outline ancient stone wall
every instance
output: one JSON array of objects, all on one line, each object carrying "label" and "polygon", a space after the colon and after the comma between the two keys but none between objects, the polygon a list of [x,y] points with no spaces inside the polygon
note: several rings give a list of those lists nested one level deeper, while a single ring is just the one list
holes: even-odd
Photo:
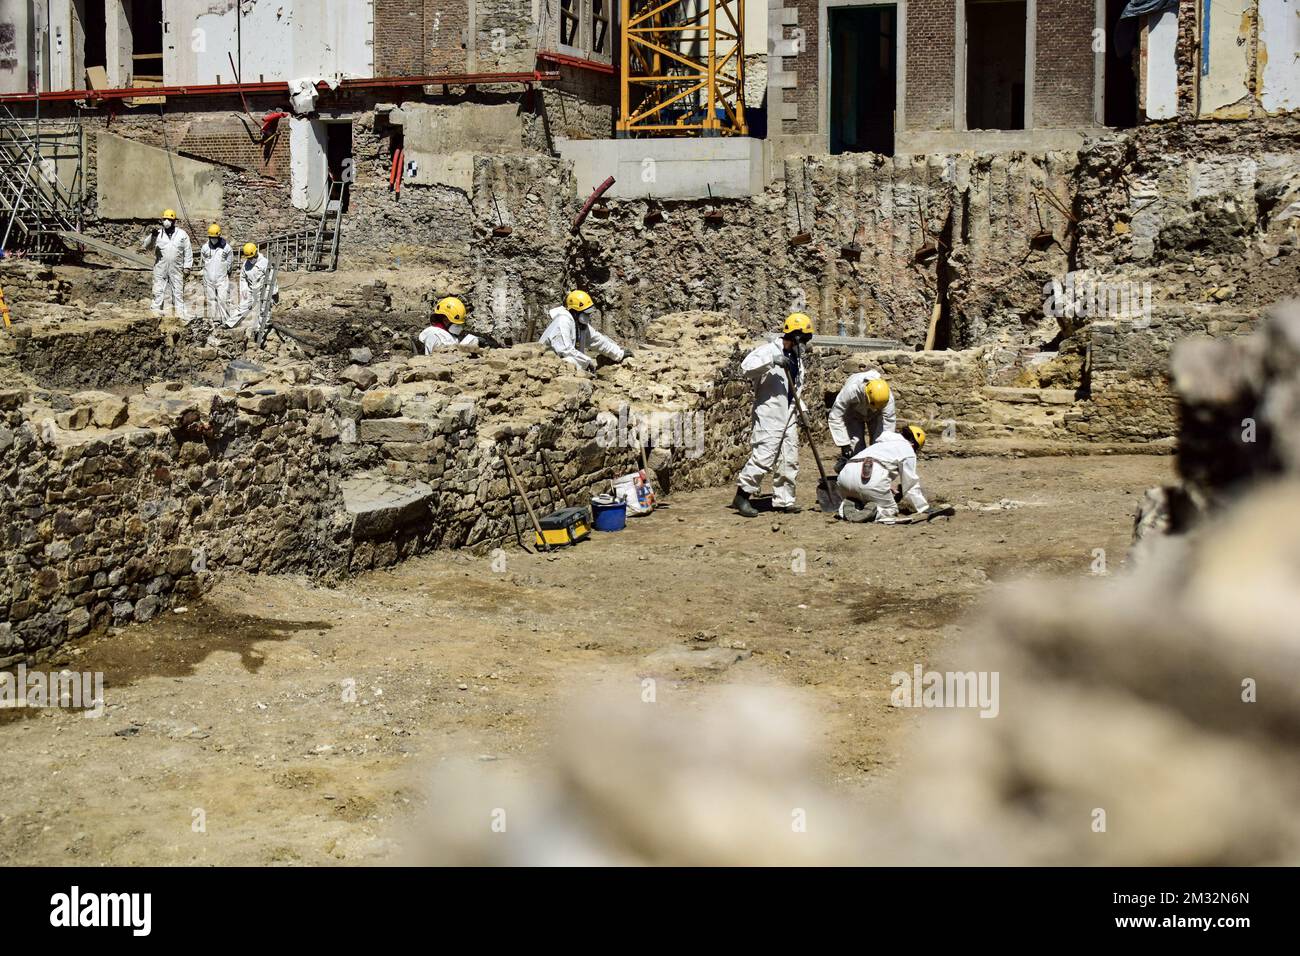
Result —
[{"label": "ancient stone wall", "polygon": [[648,446],[660,484],[680,490],[726,482],[748,453],[750,390],[735,374],[746,341],[724,314],[666,316],[657,327],[669,347],[646,347],[633,361],[590,378],[535,345],[480,353],[456,351],[349,368],[327,384],[305,363],[273,373],[244,369],[230,388],[201,388],[175,382],[155,383],[127,399],[104,392],[0,391],[0,513],[5,561],[0,574],[0,663],[31,657],[95,627],[147,619],[202,590],[214,571],[300,572],[328,579],[384,565],[435,547],[487,548],[532,536],[525,509],[507,480],[498,443],[502,441],[536,508],[547,510],[555,500],[543,452],[572,503],[583,503],[638,466]]}]

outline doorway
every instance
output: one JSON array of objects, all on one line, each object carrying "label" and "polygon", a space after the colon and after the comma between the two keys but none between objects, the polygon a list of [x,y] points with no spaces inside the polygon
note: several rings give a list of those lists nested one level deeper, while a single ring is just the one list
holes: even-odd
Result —
[{"label": "doorway", "polygon": [[1026,0],[968,0],[966,7],[966,129],[1017,130],[1025,128],[1026,23],[1027,7]]},{"label": "doorway", "polygon": [[124,7],[129,20],[132,45],[132,86],[161,86],[164,80],[163,56],[162,0],[133,0]]},{"label": "doorway", "polygon": [[831,153],[866,152],[893,155],[894,149],[897,70],[897,17],[895,5],[881,6],[831,7],[828,25],[830,68],[829,122],[829,146]]},{"label": "doorway", "polygon": [[1104,56],[1103,123],[1109,128],[1132,128],[1138,124],[1138,26],[1140,18],[1132,17],[1121,20],[1120,16],[1128,0],[1106,0],[1105,24],[1107,41]]},{"label": "doorway", "polygon": [[331,121],[325,123],[325,150],[328,173],[331,182],[341,182],[345,183],[342,195],[342,212],[348,211],[350,196],[350,184],[355,178],[353,164],[353,123],[348,121]]}]

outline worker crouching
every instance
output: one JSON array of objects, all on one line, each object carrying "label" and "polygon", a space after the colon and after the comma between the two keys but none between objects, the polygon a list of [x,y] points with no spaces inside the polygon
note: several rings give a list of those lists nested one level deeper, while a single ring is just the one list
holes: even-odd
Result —
[{"label": "worker crouching", "polygon": [[852,458],[838,474],[837,484],[844,500],[838,516],[850,522],[876,521],[881,524],[894,524],[898,520],[899,508],[893,492],[893,481],[899,481],[902,498],[907,500],[919,515],[930,507],[921,490],[917,468],[917,452],[925,443],[925,432],[917,426],[907,425],[899,432],[890,431],[882,432],[877,440]]},{"label": "worker crouching", "polygon": [[577,368],[586,371],[595,371],[598,360],[587,353],[591,351],[604,356],[616,363],[622,362],[632,353],[592,327],[591,321],[597,314],[591,296],[584,290],[572,290],[566,296],[564,306],[551,309],[549,314],[551,321],[540,338],[540,343],[547,346],[557,355]]}]

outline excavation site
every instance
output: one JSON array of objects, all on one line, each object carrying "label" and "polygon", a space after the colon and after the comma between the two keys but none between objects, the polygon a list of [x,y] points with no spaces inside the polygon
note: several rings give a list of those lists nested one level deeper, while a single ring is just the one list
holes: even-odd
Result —
[{"label": "excavation site", "polygon": [[[67,0],[0,10],[0,865],[81,869],[35,917],[56,927],[109,925],[81,893],[115,867],[1256,867],[1300,861],[1300,17],[1292,0],[1077,2],[498,0],[163,3]],[[1173,911],[1215,927],[1250,926],[1248,904]],[[1130,882],[1111,882],[1090,918],[1126,917]]]}]

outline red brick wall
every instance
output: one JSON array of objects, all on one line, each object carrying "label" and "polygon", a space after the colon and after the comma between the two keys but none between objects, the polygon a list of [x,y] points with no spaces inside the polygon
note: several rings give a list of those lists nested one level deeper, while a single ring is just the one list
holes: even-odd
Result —
[{"label": "red brick wall", "polygon": [[469,0],[376,0],[374,7],[374,42],[376,74],[380,76],[406,76],[465,71],[467,62],[465,42],[469,19]]},{"label": "red brick wall", "polygon": [[[219,115],[195,118],[176,147],[179,153],[199,159],[221,163],[287,182],[290,175],[289,146],[289,123],[286,118],[279,122],[279,134],[265,144],[260,145],[252,141],[244,123],[236,117]],[[253,136],[260,136],[260,128],[253,124]]]},{"label": "red brick wall", "polygon": [[783,70],[797,73],[797,86],[782,91],[785,101],[797,104],[798,114],[797,119],[784,121],[782,132],[787,134],[816,133],[818,123],[819,21],[817,0],[785,0],[785,8],[798,8],[798,26],[785,28],[785,37],[802,36],[803,48],[797,57],[785,57]]},{"label": "red brick wall", "polygon": [[1094,120],[1094,89],[1095,54],[1092,49],[1092,32],[1096,26],[1096,10],[1093,0],[1037,0],[1037,24],[1032,126],[1043,128],[1090,126]]},{"label": "red brick wall", "polygon": [[953,110],[955,81],[955,37],[956,7],[955,0],[910,0],[907,10],[905,129],[952,129],[954,124]]}]

